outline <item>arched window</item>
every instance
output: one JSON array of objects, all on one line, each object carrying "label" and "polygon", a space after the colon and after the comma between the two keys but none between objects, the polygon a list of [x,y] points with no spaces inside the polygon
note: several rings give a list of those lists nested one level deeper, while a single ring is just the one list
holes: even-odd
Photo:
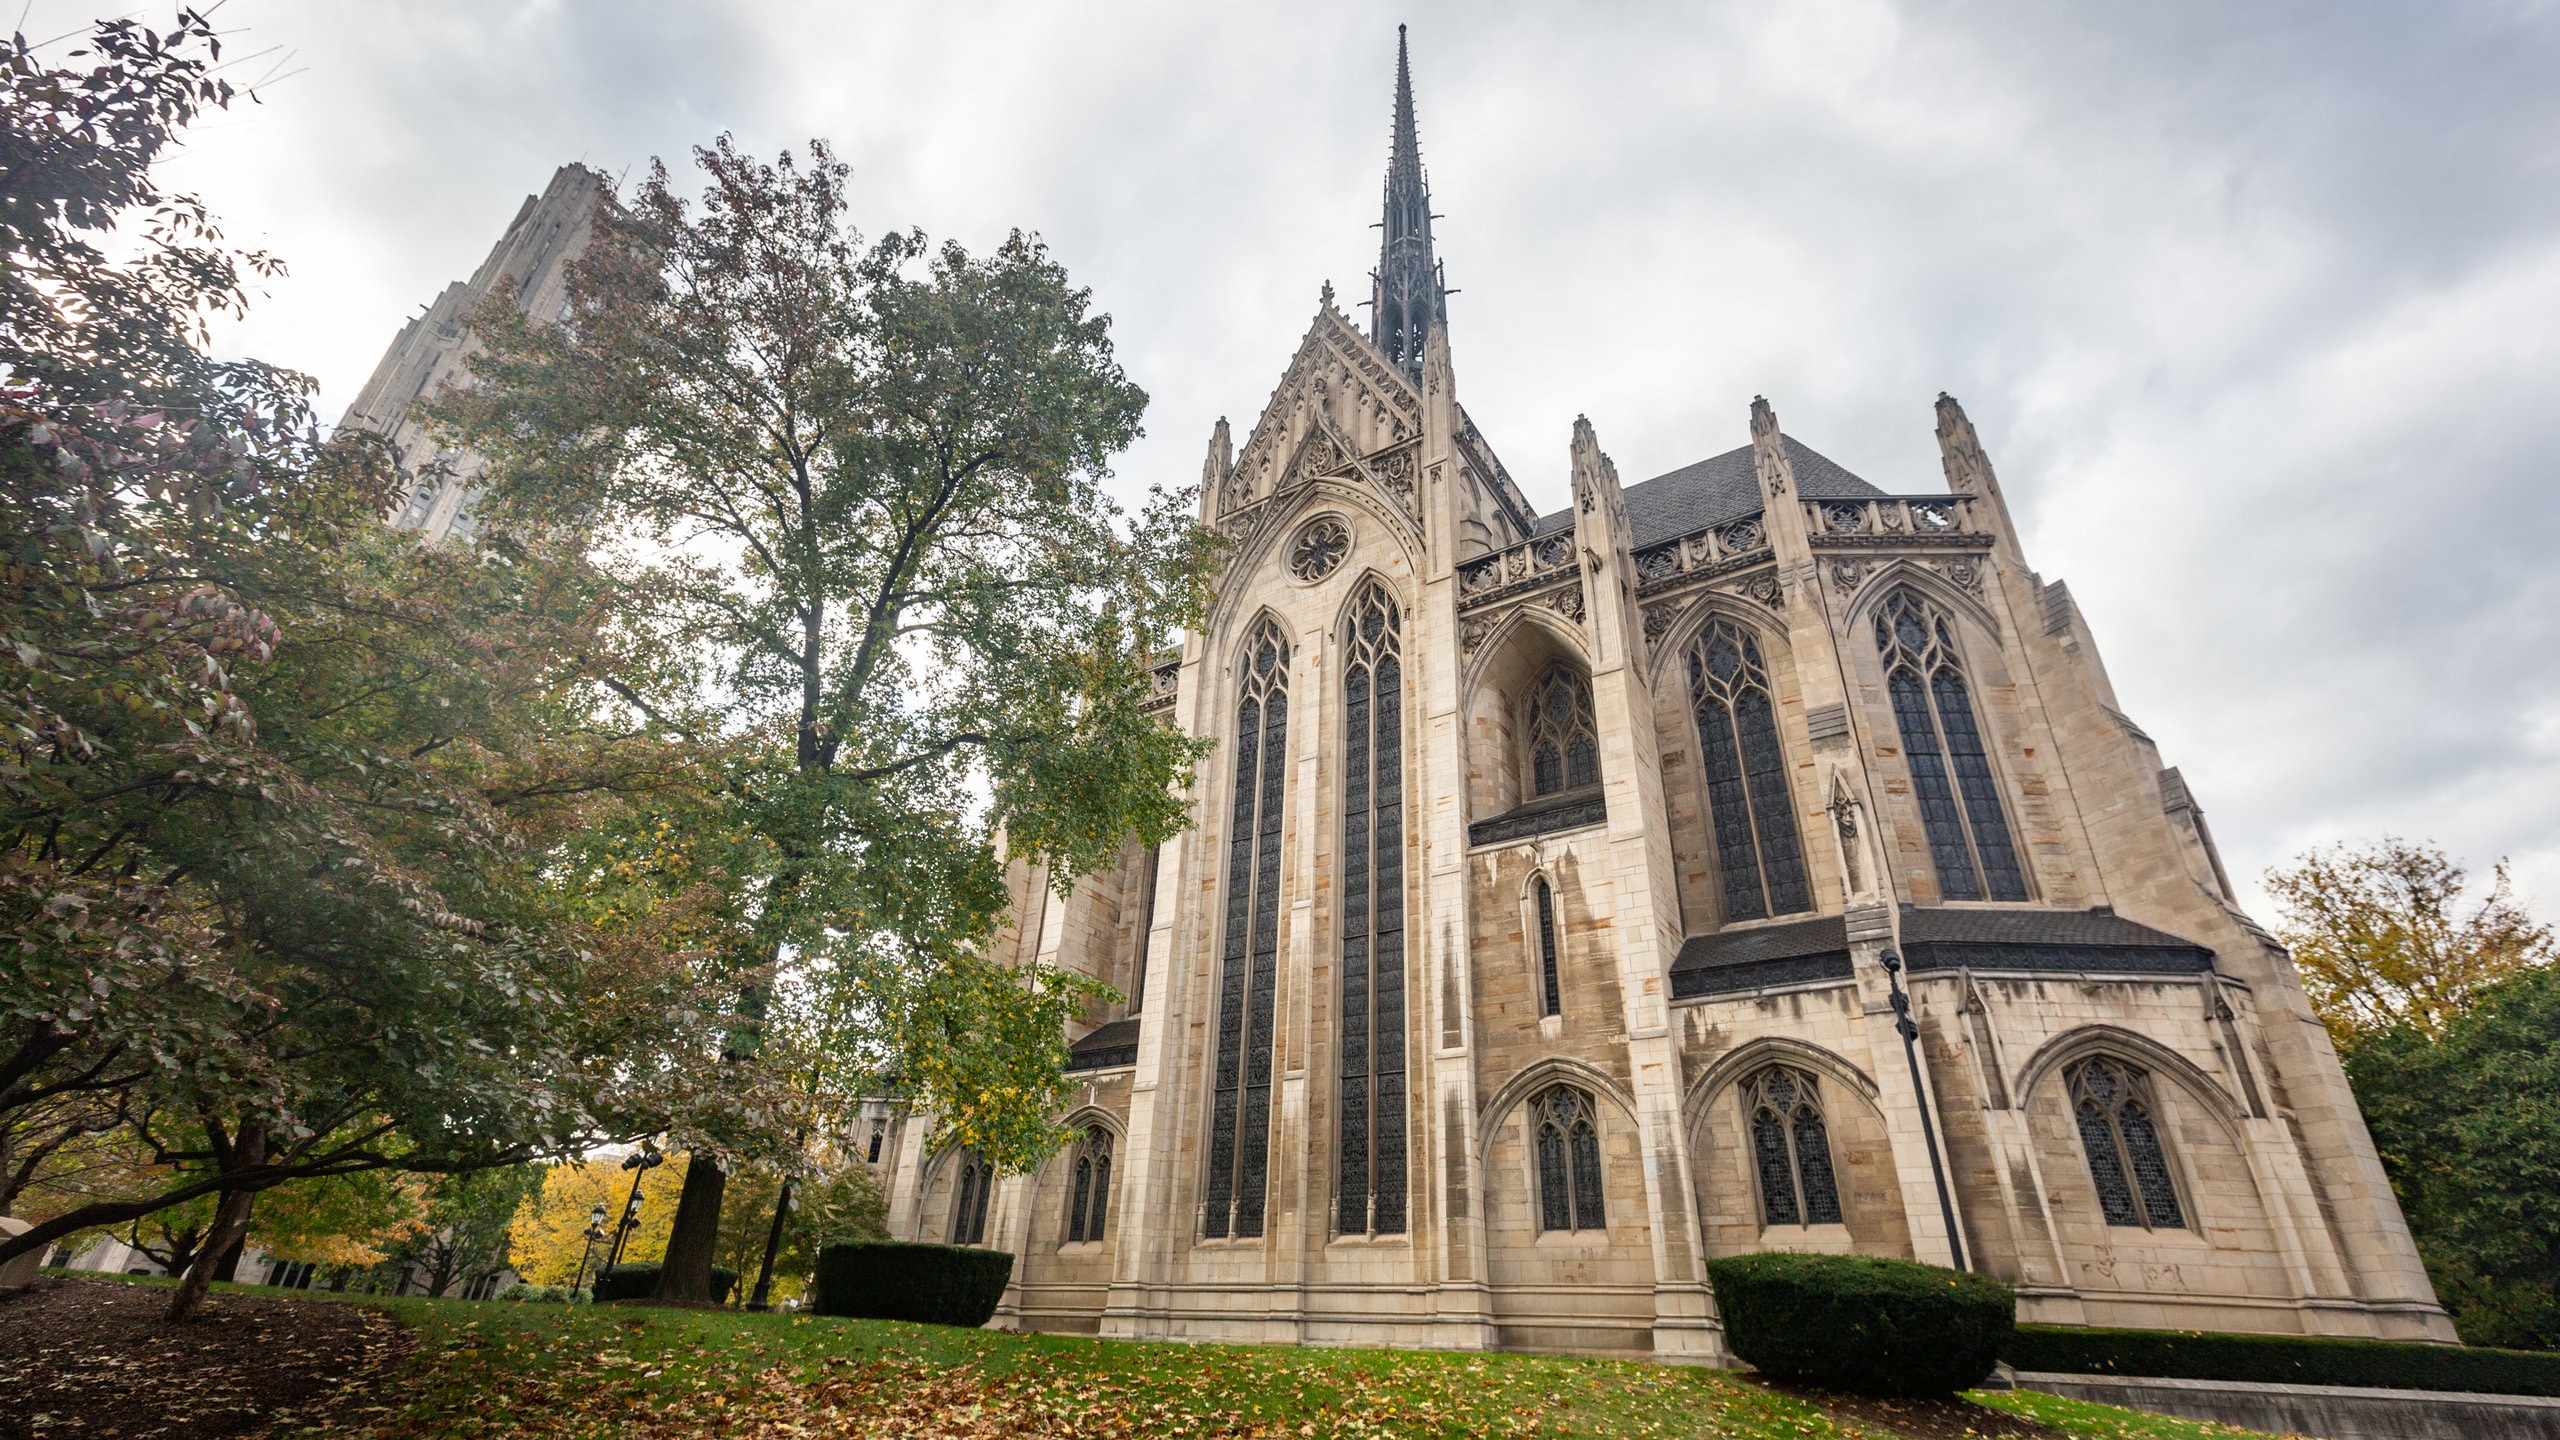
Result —
[{"label": "arched window", "polygon": [[2070,1097],[2105,1220],[2108,1225],[2159,1229],[2184,1228],[2185,1223],[2170,1170],[2154,1121],[2147,1075],[2139,1069],[2109,1058],[2092,1058],[2073,1067],[2069,1077]]},{"label": "arched window", "polygon": [[1571,1086],[1557,1085],[1531,1101],[1542,1231],[1605,1230],[1605,1222],[1595,1108],[1589,1096]]},{"label": "arched window", "polygon": [[1697,724],[1728,922],[1810,910],[1811,906],[1766,668],[1754,636],[1730,621],[1718,620],[1702,634],[1690,654],[1691,697]]},{"label": "arched window", "polygon": [[1107,1212],[1112,1163],[1112,1137],[1108,1130],[1096,1124],[1085,1131],[1073,1163],[1066,1237],[1068,1242],[1099,1241],[1103,1236]]},{"label": "arched window", "polygon": [[961,1159],[950,1227],[951,1244],[971,1247],[983,1243],[988,1209],[995,1178],[993,1167],[973,1152],[964,1152]]},{"label": "arched window", "polygon": [[2026,890],[1990,765],[1946,619],[1908,589],[1890,596],[1876,614],[1876,638],[1941,891],[1948,900],[2026,900]]},{"label": "arched window", "polygon": [[1241,652],[1223,937],[1220,952],[1215,1063],[1205,1193],[1204,1233],[1211,1237],[1259,1237],[1263,1229],[1267,1172],[1283,786],[1285,771],[1289,646],[1276,625],[1265,619]]},{"label": "arched window", "polygon": [[1344,842],[1341,879],[1342,997],[1337,1233],[1401,1234],[1407,1227],[1406,1153],[1404,843],[1402,828],[1400,614],[1392,595],[1374,580],[1361,592],[1344,627]]},{"label": "arched window", "polygon": [[1533,883],[1542,1017],[1561,1014],[1558,929],[1554,895],[1547,879],[1542,876]]},{"label": "arched window", "polygon": [[1549,668],[1532,687],[1525,720],[1533,797],[1599,784],[1600,777],[1593,705],[1589,683],[1570,666],[1560,662]]},{"label": "arched window", "polygon": [[1754,1163],[1761,1192],[1764,1226],[1842,1224],[1842,1212],[1817,1082],[1811,1074],[1785,1066],[1771,1066],[1754,1074],[1743,1086],[1743,1105],[1749,1117]]}]

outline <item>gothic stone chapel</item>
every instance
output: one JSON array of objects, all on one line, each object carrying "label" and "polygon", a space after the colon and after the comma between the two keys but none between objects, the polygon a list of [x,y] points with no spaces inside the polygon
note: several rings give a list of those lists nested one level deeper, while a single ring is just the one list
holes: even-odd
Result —
[{"label": "gothic stone chapel", "polygon": [[[2030,570],[1977,431],[1953,398],[1935,403],[1946,494],[1888,495],[1785,434],[1767,402],[1751,402],[1748,445],[1624,487],[1587,422],[1571,435],[1571,509],[1537,515],[1459,402],[1407,65],[1400,47],[1380,255],[1366,334],[1327,298],[1240,449],[1218,422],[1204,473],[1202,516],[1233,541],[1210,617],[1155,678],[1167,722],[1219,743],[1198,774],[1196,828],[1056,897],[1047,875],[1019,868],[1003,954],[1096,975],[1128,997],[1071,1036],[1077,1143],[1032,1175],[998,1177],[969,1152],[922,1153],[922,1126],[881,1120],[894,1234],[1006,1250],[1019,1257],[998,1325],[1133,1338],[1617,1352],[1713,1363],[1726,1355],[1703,1262],[1760,1248],[1852,1252],[1964,1265],[2015,1284],[2025,1321],[2452,1340],[2345,1079],[2285,952],[2239,910],[2194,797],[2126,714],[2067,590]],[[1916,1064],[1895,1029],[1898,984],[1917,1023]]]}]

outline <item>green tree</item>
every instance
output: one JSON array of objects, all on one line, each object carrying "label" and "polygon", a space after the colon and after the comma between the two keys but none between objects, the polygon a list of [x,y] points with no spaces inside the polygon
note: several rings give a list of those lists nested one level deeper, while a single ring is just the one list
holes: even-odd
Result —
[{"label": "green tree", "polygon": [[2560,1343],[2560,1062],[2549,1038],[2560,1025],[2560,983],[2551,930],[2515,902],[2503,861],[2480,888],[2439,847],[2387,837],[2375,843],[2314,849],[2265,881],[2280,906],[2279,936],[2291,949],[2314,1005],[2332,1032],[2390,1180],[2442,1301],[2470,1343],[2548,1348]]},{"label": "green tree", "polygon": [[[482,311],[475,384],[434,411],[451,436],[491,459],[492,490],[482,513],[515,525],[582,532],[613,572],[650,654],[697,661],[686,707],[627,697],[666,734],[727,743],[736,813],[762,846],[743,938],[725,957],[745,1001],[721,1054],[749,1065],[766,1043],[759,1019],[786,967],[857,996],[867,1031],[938,1118],[937,1139],[963,1141],[1014,1167],[1053,1149],[1066,1017],[1086,1005],[1092,987],[1055,971],[988,973],[980,947],[1003,911],[1006,849],[1066,877],[1103,866],[1133,832],[1151,844],[1181,828],[1194,745],[1144,714],[1149,666],[1200,611],[1212,547],[1180,496],[1163,495],[1132,525],[1099,488],[1110,458],[1135,436],[1144,398],[1113,361],[1106,322],[1037,242],[1018,234],[986,258],[901,233],[865,247],[846,223],[845,170],[822,146],[766,166],[723,140],[695,154],[705,189],[698,209],[679,198],[660,164],[627,202],[605,204],[571,280],[567,323],[536,327],[501,303]],[[728,1156],[783,1147],[786,1134],[696,1114],[677,1127],[692,1156],[660,1295],[705,1299]]]},{"label": "green tree", "polygon": [[2346,1055],[2347,1071],[2442,1301],[2468,1343],[2523,1348],[2560,1349],[2560,1044],[2560,967],[2540,966],[2481,987],[2435,1038],[2408,1024],[2370,1033]]},{"label": "green tree", "polygon": [[2484,986],[2553,960],[2553,933],[2514,902],[2504,861],[2494,867],[2489,885],[2465,907],[2469,883],[2465,870],[2436,846],[2387,837],[2368,845],[2315,848],[2264,879],[2279,908],[2278,936],[2291,951],[2309,997],[2343,1050],[2363,1036],[2403,1025],[2438,1036]]},{"label": "green tree", "polygon": [[409,1270],[430,1296],[444,1296],[455,1283],[494,1273],[508,1264],[511,1227],[521,1206],[541,1192],[545,1175],[539,1166],[521,1165],[440,1178],[431,1187],[415,1233],[389,1249],[389,1258]]},{"label": "green tree", "polygon": [[[100,25],[80,71],[47,69],[18,38],[0,62],[0,705],[0,1127],[81,1096],[115,1098],[148,1189],[87,1199],[0,1243],[0,1258],[212,1195],[216,1208],[171,1313],[192,1315],[216,1257],[244,1235],[254,1194],[290,1181],[390,1168],[451,1174],[574,1149],[634,1127],[728,1019],[646,932],[597,931],[544,882],[545,858],[631,796],[682,783],[692,759],[598,711],[600,675],[627,689],[647,668],[611,651],[612,587],[575,546],[495,532],[472,555],[431,551],[378,523],[401,478],[376,445],[319,437],[303,377],[205,354],[205,317],[245,302],[245,280],[273,263],[227,250],[197,203],[153,188],[150,164],[203,107],[225,104],[210,27],[189,13],[165,36],[121,21]],[[118,229],[136,243],[111,259],[96,238]]]}]

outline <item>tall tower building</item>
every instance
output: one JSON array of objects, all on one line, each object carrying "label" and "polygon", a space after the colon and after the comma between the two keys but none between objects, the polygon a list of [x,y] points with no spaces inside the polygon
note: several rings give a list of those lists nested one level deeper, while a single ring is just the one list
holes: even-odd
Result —
[{"label": "tall tower building", "polygon": [[391,517],[394,526],[423,531],[431,542],[470,537],[474,527],[472,507],[483,465],[470,451],[444,449],[410,415],[411,404],[468,380],[467,362],[474,345],[469,327],[471,313],[491,295],[510,288],[525,315],[556,319],[567,303],[566,269],[586,245],[595,206],[606,187],[603,178],[581,164],[561,166],[541,196],[528,196],[503,236],[469,280],[451,283],[423,312],[403,327],[338,425],[370,432],[389,440],[404,470],[414,477],[406,502]]},{"label": "tall tower building", "polygon": [[[1732,396],[1735,448],[1627,485],[1588,422],[1554,438],[1571,505],[1538,515],[1460,402],[1406,63],[1400,43],[1374,321],[1366,335],[1326,299],[1239,449],[1218,421],[1204,466],[1203,517],[1233,542],[1209,615],[1156,677],[1165,721],[1218,744],[1194,776],[1195,828],[1055,897],[1044,874],[1019,872],[1002,954],[1099,976],[1128,997],[1073,1027],[1074,1146],[1034,1174],[996,1178],[969,1152],[895,1148],[891,1224],[900,1237],[997,1246],[1019,1257],[999,1324],[1126,1337],[1620,1352],[1712,1363],[1727,1354],[1704,1263],[1766,1248],[1913,1257],[2001,1277],[2032,1322],[2452,1339],[2339,1065],[2286,953],[2237,907],[2193,793],[2117,700],[2085,617],[2028,563],[1976,425],[1949,396],[1928,412],[1945,489],[1880,489],[1786,432],[1768,401]],[[1919,1041],[1908,1061],[1892,1003],[1905,986]]]}]

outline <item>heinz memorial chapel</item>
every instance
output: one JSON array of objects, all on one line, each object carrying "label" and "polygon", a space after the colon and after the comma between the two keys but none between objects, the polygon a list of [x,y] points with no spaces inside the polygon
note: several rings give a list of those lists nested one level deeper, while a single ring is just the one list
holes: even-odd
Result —
[{"label": "heinz memorial chapel", "polygon": [[[926,1124],[877,1106],[853,1146],[881,1170],[896,1238],[997,1247],[1018,1257],[996,1325],[1127,1338],[1616,1352],[1716,1363],[1726,1354],[1704,1262],[1761,1248],[1860,1253],[1966,1266],[2015,1285],[2025,1322],[2453,1340],[2346,1081],[2286,952],[2239,909],[2197,799],[2118,700],[2069,591],[2030,569],[1988,453],[1954,398],[1934,403],[1943,493],[1887,494],[1786,433],[1768,402],[1735,403],[1749,443],[1629,485],[1586,422],[1570,435],[1570,507],[1537,514],[1463,406],[1407,71],[1399,52],[1380,256],[1365,330],[1326,298],[1241,444],[1217,422],[1201,480],[1201,517],[1232,541],[1208,620],[1153,677],[1163,720],[1218,744],[1195,778],[1195,828],[1056,895],[1048,875],[1018,866],[1000,954],[1088,973],[1126,996],[1070,1035],[1073,1144],[1032,1175],[998,1175],[966,1150],[925,1151]],[[567,166],[482,268],[404,333],[348,421],[403,432],[405,399],[457,363],[451,319],[500,272],[550,306],[597,181]],[[422,490],[405,523],[467,532],[468,476]]]}]

